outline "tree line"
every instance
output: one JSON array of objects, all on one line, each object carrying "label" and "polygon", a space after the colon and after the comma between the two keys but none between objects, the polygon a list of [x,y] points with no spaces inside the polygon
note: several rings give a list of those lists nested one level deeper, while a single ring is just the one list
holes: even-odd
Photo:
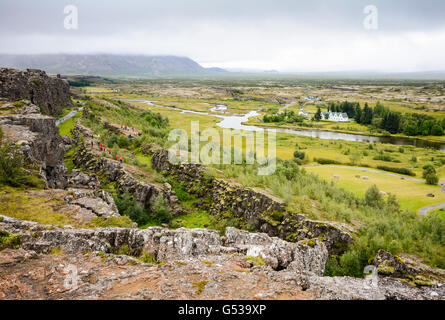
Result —
[{"label": "tree line", "polygon": [[425,136],[440,136],[444,135],[445,123],[445,119],[439,120],[433,117],[424,114],[414,113],[403,114],[399,112],[392,111],[387,107],[378,102],[374,108],[365,103],[363,109],[358,102],[349,102],[345,101],[340,103],[330,103],[328,107],[328,111],[335,112],[342,112],[347,113],[349,118],[354,118],[357,123],[365,125],[369,125],[387,131],[392,134],[402,133],[408,136],[416,136],[420,135]]}]

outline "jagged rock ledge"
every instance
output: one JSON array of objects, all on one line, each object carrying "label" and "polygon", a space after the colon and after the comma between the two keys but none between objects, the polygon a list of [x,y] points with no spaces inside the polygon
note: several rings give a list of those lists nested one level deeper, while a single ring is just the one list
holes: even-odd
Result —
[{"label": "jagged rock ledge", "polygon": [[[100,176],[104,175],[109,182],[115,182],[116,189],[121,193],[129,192],[134,198],[148,209],[150,209],[160,195],[165,199],[169,208],[174,215],[179,215],[183,213],[181,208],[178,203],[178,199],[173,191],[169,188],[148,182],[142,181],[136,178],[124,168],[122,164],[114,160],[98,156],[88,147],[78,147],[73,162],[79,168],[83,168]],[[75,126],[76,138],[79,134],[80,126]]]},{"label": "jagged rock ledge", "polygon": [[20,235],[20,248],[27,250],[31,250],[41,253],[48,253],[55,248],[60,248],[67,253],[82,253],[90,251],[101,251],[107,253],[114,253],[124,246],[128,247],[129,255],[138,256],[144,253],[151,254],[158,261],[164,261],[184,259],[192,257],[204,257],[208,255],[216,255],[233,253],[262,258],[268,265],[277,270],[287,269],[305,273],[311,273],[319,276],[323,274],[327,257],[327,249],[321,241],[310,246],[303,243],[290,243],[277,238],[272,238],[264,234],[249,233],[232,228],[227,228],[225,237],[221,237],[218,231],[203,229],[188,229],[182,228],[174,230],[165,229],[161,227],[152,227],[145,229],[106,228],[94,229],[74,229],[69,227],[63,228],[50,225],[42,225],[35,222],[25,221],[0,215],[0,228],[10,233]]},{"label": "jagged rock ledge", "polygon": [[64,107],[72,106],[69,82],[58,77],[49,77],[43,70],[29,69],[24,71],[6,68],[0,68],[0,98],[4,98],[8,101],[16,101],[24,99],[30,100],[34,104],[38,106],[42,112],[48,115],[56,115],[61,113]]},{"label": "jagged rock ledge", "polygon": [[169,162],[167,150],[154,146],[143,151],[150,154],[152,168],[160,172],[166,172],[174,178],[185,183],[189,191],[197,193],[200,198],[209,199],[200,203],[213,215],[229,211],[246,224],[254,225],[255,230],[266,233],[270,236],[276,236],[289,241],[296,241],[318,239],[323,241],[331,254],[341,254],[353,240],[354,229],[345,224],[326,221],[316,221],[308,219],[303,215],[286,211],[283,201],[257,188],[247,188],[238,184],[206,175],[206,166],[199,164],[182,164],[176,165]]},{"label": "jagged rock ledge", "polygon": [[[112,256],[124,246],[128,246],[128,254],[137,256],[144,252],[151,254],[158,261],[162,261],[168,264],[168,274],[174,268],[190,264],[188,273],[198,274],[205,258],[215,261],[227,261],[232,257],[245,257],[249,255],[261,257],[268,265],[251,267],[247,262],[245,268],[250,268],[253,276],[269,282],[292,284],[295,290],[310,291],[312,296],[317,299],[372,300],[445,300],[445,285],[440,285],[416,287],[393,278],[372,276],[361,279],[346,277],[322,277],[327,255],[327,251],[323,243],[318,241],[313,246],[303,243],[291,243],[262,234],[254,233],[227,228],[225,236],[221,237],[218,232],[205,229],[184,229],[170,230],[157,227],[152,227],[144,230],[136,229],[106,228],[93,230],[85,229],[62,228],[20,220],[0,215],[0,229],[14,234],[19,237],[20,249],[8,251],[10,256],[17,256],[17,259],[37,259],[40,253],[49,253],[56,248],[62,250],[64,257],[92,252],[102,252]],[[96,277],[94,281],[87,280],[87,284],[76,290],[66,291],[76,297],[91,297],[103,293],[109,283],[99,275],[106,266],[97,265],[86,274]],[[138,260],[126,255],[116,255],[114,259],[117,263],[131,262],[136,271],[126,270],[130,274],[125,280],[131,280],[133,273],[137,278]],[[159,272],[160,268],[144,269],[143,272]],[[17,268],[12,260],[9,264],[12,273]],[[96,286],[96,281],[101,281],[101,290]],[[0,266],[8,268],[8,260]],[[223,286],[214,289],[224,290]]]}]

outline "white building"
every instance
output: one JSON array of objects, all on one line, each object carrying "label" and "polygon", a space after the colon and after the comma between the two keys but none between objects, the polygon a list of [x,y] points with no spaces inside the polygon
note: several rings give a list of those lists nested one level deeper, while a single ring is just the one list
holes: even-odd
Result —
[{"label": "white building", "polygon": [[301,116],[305,117],[305,118],[310,120],[311,117],[310,116],[307,111],[302,108],[301,108],[298,115]]},{"label": "white building", "polygon": [[347,114],[346,113],[332,112],[322,112],[322,120],[337,122],[348,122],[349,120],[349,118]]}]

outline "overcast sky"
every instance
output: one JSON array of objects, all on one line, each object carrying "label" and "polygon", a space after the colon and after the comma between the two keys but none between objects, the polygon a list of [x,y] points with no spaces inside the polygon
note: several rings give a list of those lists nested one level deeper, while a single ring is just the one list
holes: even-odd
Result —
[{"label": "overcast sky", "polygon": [[[207,67],[254,69],[274,69],[285,72],[330,71],[371,71],[404,72],[432,70],[445,70],[445,1],[437,0],[212,0],[0,0],[0,53],[108,53],[187,56]],[[64,29],[65,5],[75,5],[78,10],[78,30]],[[363,11],[368,4],[378,8],[378,30],[368,30],[363,26],[367,15]]]}]

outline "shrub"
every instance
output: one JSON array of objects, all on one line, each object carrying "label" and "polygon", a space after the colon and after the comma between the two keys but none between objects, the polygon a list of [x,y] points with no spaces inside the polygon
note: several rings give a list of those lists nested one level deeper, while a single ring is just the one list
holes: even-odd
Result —
[{"label": "shrub", "polygon": [[426,183],[430,185],[437,185],[439,181],[439,179],[437,175],[432,173],[430,173],[426,175],[425,180],[426,178]]},{"label": "shrub", "polygon": [[374,157],[373,156],[373,160],[383,161],[387,162],[391,162],[394,160],[390,157],[392,156],[386,155],[378,155]]},{"label": "shrub", "polygon": [[416,176],[416,174],[409,169],[407,168],[394,167],[384,166],[378,166],[377,169],[384,171],[386,171],[401,174],[411,176]]},{"label": "shrub", "polygon": [[165,223],[169,223],[172,219],[172,215],[162,195],[159,195],[155,200],[155,201],[152,207],[152,212],[154,216],[154,218],[161,222]]},{"label": "shrub", "polygon": [[43,187],[44,185],[43,181],[32,174],[23,170],[26,164],[24,159],[19,149],[16,145],[11,142],[7,141],[0,141],[0,184],[8,185],[14,187],[28,186],[31,187]]},{"label": "shrub", "polygon": [[106,144],[109,148],[113,148],[115,144],[116,145],[118,141],[118,136],[114,134],[112,134],[112,136],[111,134],[107,140],[106,139]]},{"label": "shrub", "polygon": [[128,148],[131,144],[131,142],[127,136],[121,135],[120,135],[117,140],[117,144],[118,144],[120,148]]},{"label": "shrub", "polygon": [[314,158],[314,162],[316,162],[323,165],[334,164],[341,164],[343,163],[339,161],[326,158]]},{"label": "shrub", "polygon": [[427,178],[426,177],[429,173],[433,173],[436,174],[436,171],[434,166],[430,164],[426,164],[428,165],[423,166],[423,178]]},{"label": "shrub", "polygon": [[305,156],[305,152],[295,151],[293,155],[294,155],[294,158],[302,160],[304,160]]},{"label": "shrub", "polygon": [[142,205],[141,205],[134,199],[132,195],[127,192],[123,194],[116,197],[115,198],[116,205],[120,214],[127,216],[133,221],[137,223],[138,225],[142,225],[146,223],[148,216],[147,212],[145,210]]},{"label": "shrub", "polygon": [[426,181],[427,184],[432,185],[437,185],[439,181],[439,179],[438,177],[434,166],[430,164],[423,166],[423,177]]},{"label": "shrub", "polygon": [[21,240],[21,236],[22,235],[9,233],[0,229],[0,250],[1,250],[5,248],[12,248],[16,249],[19,247]]},{"label": "shrub", "polygon": [[379,190],[376,185],[372,185],[366,192],[365,197],[365,203],[370,206],[374,207],[378,207],[381,206],[382,202],[382,197]]},{"label": "shrub", "polygon": [[154,257],[152,253],[150,253],[150,254],[144,251],[144,253],[140,256],[139,260],[144,263],[153,264],[158,265],[156,264],[160,264]]},{"label": "shrub", "polygon": [[171,185],[173,191],[174,191],[180,202],[184,202],[192,199],[192,196],[186,191],[186,187],[184,183],[185,182],[179,182],[171,178],[167,178],[167,182]]}]

